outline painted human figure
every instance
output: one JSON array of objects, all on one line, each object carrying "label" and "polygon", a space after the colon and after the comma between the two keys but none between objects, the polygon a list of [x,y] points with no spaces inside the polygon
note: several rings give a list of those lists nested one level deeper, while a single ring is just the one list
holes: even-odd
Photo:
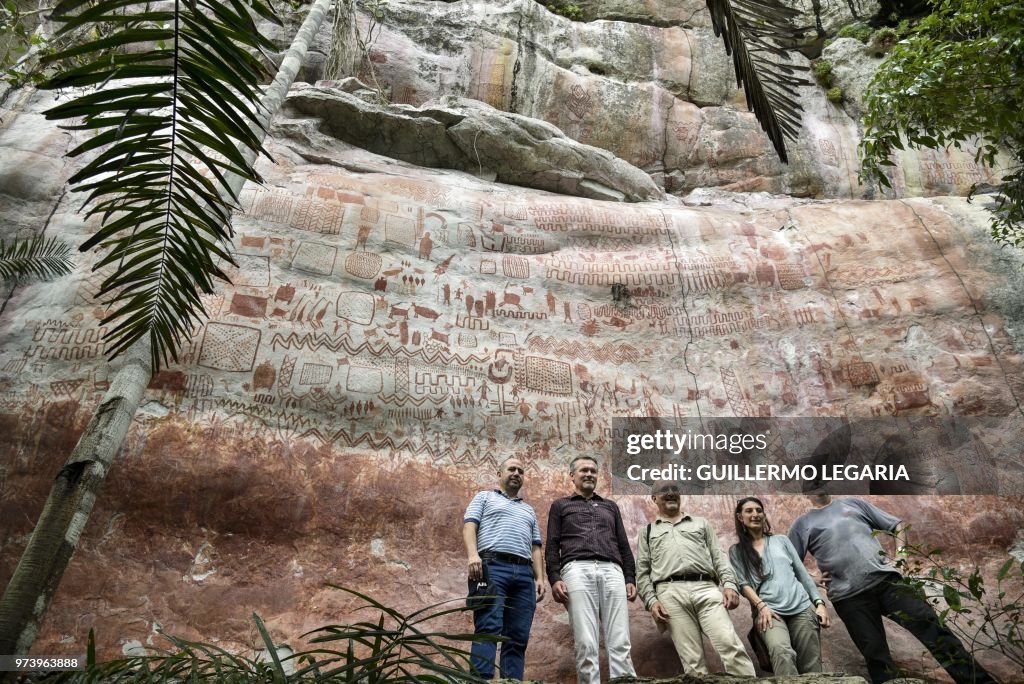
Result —
[{"label": "painted human figure", "polygon": [[430,261],[429,260],[433,244],[429,231],[422,236],[419,245],[419,258]]}]

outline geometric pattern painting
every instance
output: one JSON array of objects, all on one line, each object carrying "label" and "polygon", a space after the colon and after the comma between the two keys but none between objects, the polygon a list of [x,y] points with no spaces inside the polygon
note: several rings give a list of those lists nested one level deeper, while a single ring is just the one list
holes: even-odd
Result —
[{"label": "geometric pattern painting", "polygon": [[310,273],[322,275],[329,275],[333,270],[337,252],[337,248],[319,243],[301,242],[295,254],[292,263],[293,268]]},{"label": "geometric pattern painting", "polygon": [[340,294],[336,303],[337,316],[362,325],[370,325],[374,317],[376,300],[373,296],[366,292],[348,291]]},{"label": "geometric pattern painting", "polygon": [[229,371],[252,371],[261,335],[260,330],[243,326],[223,323],[209,322],[206,327],[198,364],[208,368]]},{"label": "geometric pattern painting", "polygon": [[394,216],[387,216],[385,220],[385,239],[389,242],[393,242],[410,246],[414,244],[416,240],[416,224],[410,219]]},{"label": "geometric pattern painting", "polygon": [[571,369],[568,363],[536,356],[527,356],[526,361],[526,386],[532,390],[548,394],[567,396],[572,394]]},{"label": "geometric pattern painting", "polygon": [[317,385],[326,384],[330,381],[333,371],[332,367],[328,365],[309,363],[304,363],[300,375],[300,385]]},{"label": "geometric pattern painting", "polygon": [[257,255],[238,254],[234,256],[238,268],[230,267],[227,272],[233,285],[241,286],[265,287],[270,285],[270,274],[269,257]]},{"label": "geometric pattern painting", "polygon": [[851,362],[848,367],[848,372],[851,385],[856,386],[874,385],[879,383],[880,379],[872,362]]}]

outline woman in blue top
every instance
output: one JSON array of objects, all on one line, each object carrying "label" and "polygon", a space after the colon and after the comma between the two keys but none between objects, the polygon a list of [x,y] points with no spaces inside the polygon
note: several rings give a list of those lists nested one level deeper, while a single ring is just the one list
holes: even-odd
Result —
[{"label": "woman in blue top", "polygon": [[829,627],[829,616],[817,589],[786,535],[773,535],[761,501],[754,497],[746,497],[737,503],[735,511],[735,526],[739,542],[731,547],[729,554],[742,593],[749,601],[753,609],[754,625],[766,644],[774,674],[778,676],[821,671],[820,627]]}]

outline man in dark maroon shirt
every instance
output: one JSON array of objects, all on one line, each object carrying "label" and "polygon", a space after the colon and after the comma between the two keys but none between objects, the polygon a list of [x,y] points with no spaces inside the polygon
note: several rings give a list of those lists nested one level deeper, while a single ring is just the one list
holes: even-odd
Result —
[{"label": "man in dark maroon shirt", "polygon": [[600,684],[599,659],[599,627],[604,627],[610,677],[636,677],[631,659],[627,600],[636,600],[634,559],[617,505],[595,493],[599,464],[592,457],[580,456],[571,461],[569,472],[575,488],[574,495],[554,501],[549,512],[547,536],[546,566],[554,600],[567,606],[575,643],[575,657],[579,684]]}]

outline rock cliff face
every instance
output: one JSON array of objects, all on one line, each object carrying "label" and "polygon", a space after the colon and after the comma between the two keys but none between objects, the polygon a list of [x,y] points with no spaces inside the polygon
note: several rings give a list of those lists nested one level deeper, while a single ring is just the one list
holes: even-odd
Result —
[{"label": "rock cliff face", "polygon": [[[572,21],[531,0],[424,2],[392,0],[365,53],[351,48],[327,76],[358,76],[388,91],[392,102],[419,105],[444,95],[475,98],[494,107],[547,121],[578,141],[610,151],[647,172],[666,191],[683,194],[696,188],[717,187],[744,192],[763,191],[809,197],[866,197],[870,192],[857,182],[858,125],[846,110],[856,116],[856,84],[878,64],[863,45],[851,39],[836,65],[839,85],[853,85],[843,106],[827,103],[823,89],[816,85],[800,89],[799,97],[805,110],[802,136],[790,146],[790,166],[781,165],[753,116],[744,111],[729,58],[712,31],[704,3],[576,3],[590,22]],[[893,173],[898,195],[964,194],[974,181],[995,182],[999,176],[973,163],[973,149],[946,153],[905,155]],[[835,3],[818,19],[823,29],[852,21],[851,7],[862,17],[873,11],[866,3]],[[347,46],[356,45],[355,34],[367,36],[371,30],[364,16],[355,12],[351,21],[343,12],[338,23]],[[807,58],[796,54],[794,64],[807,66]]]},{"label": "rock cliff face", "polygon": [[[955,196],[916,197],[954,192],[986,172],[911,173],[963,160],[924,155],[903,160],[900,199],[867,201],[855,181],[855,123],[808,92],[804,132],[789,168],[779,165],[751,116],[738,108],[729,68],[696,5],[644,26],[628,9],[602,4],[607,20],[576,24],[519,1],[502,3],[395,3],[362,82],[386,82],[398,107],[364,103],[352,83],[296,88],[268,143],[277,163],[263,168],[268,185],[244,190],[230,283],[204,301],[211,318],[197,327],[178,364],[156,375],[37,643],[39,653],[81,653],[92,627],[106,656],[160,644],[157,631],[215,641],[231,651],[259,646],[249,616],[260,613],[276,638],[297,645],[306,630],[351,616],[356,603],[324,583],[351,585],[403,610],[460,597],[465,587],[460,515],[473,492],[493,484],[496,462],[514,453],[529,465],[525,493],[545,524],[550,500],[571,490],[564,467],[578,453],[610,459],[612,417],[985,415],[1020,420],[1024,380],[1021,258],[988,242],[984,207]],[[83,255],[69,280],[13,288],[0,311],[0,582],[10,576],[53,478],[113,375],[104,352],[93,255]],[[70,134],[50,129],[40,115],[47,98],[26,96],[0,127],[2,235],[42,230],[78,244],[95,226],[80,219],[79,201],[62,194]],[[921,542],[944,546],[955,563],[981,562],[990,576],[1021,537],[1021,492],[992,487],[999,497],[876,497],[876,503],[912,522]],[[555,681],[573,680],[571,637],[562,607],[545,600],[535,622],[527,675]],[[663,677],[679,671],[673,651],[638,605],[633,607],[634,657],[640,674]],[[688,496],[685,508],[712,519],[725,546],[732,544],[732,496]],[[864,673],[860,659],[840,624],[824,638],[826,669]],[[939,678],[935,664],[907,634],[893,630],[894,653],[906,668]],[[763,489],[773,524],[784,531],[807,504]],[[647,496],[619,496],[628,532],[635,537],[654,512]],[[824,196],[829,199],[728,191],[741,188]],[[1012,668],[988,653],[983,662],[1005,675]],[[744,634],[750,621],[742,608],[733,617]],[[468,628],[464,615],[445,623],[456,632]],[[647,200],[628,204],[590,198]]]}]

